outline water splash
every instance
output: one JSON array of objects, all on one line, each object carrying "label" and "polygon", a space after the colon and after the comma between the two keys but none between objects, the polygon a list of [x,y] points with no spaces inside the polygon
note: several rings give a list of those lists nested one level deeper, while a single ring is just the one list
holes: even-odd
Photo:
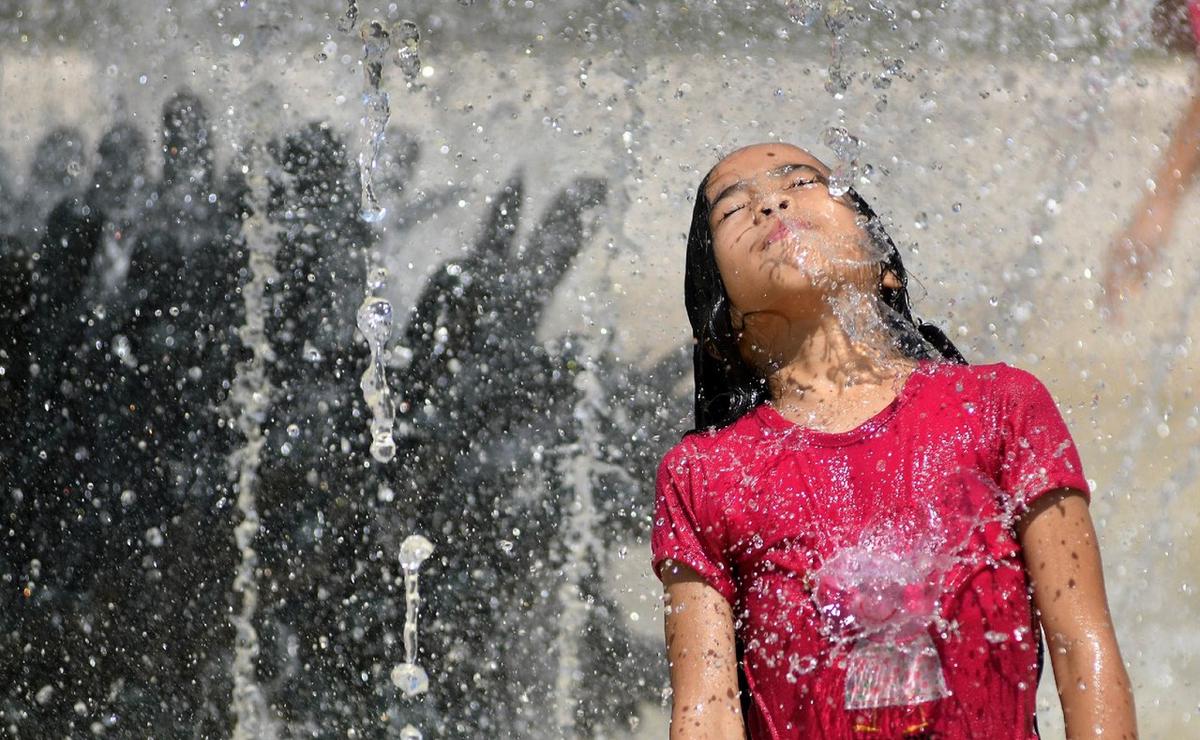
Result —
[{"label": "water splash", "polygon": [[395,25],[393,32],[398,42],[398,46],[394,61],[401,70],[408,84],[413,84],[419,77],[422,66],[418,48],[420,40],[420,34],[418,26],[414,22],[404,19]]},{"label": "water splash", "polygon": [[894,79],[898,78],[912,80],[912,75],[904,73],[904,61],[899,58],[889,58],[881,60],[881,65],[883,69],[875,79],[873,83],[874,88],[882,90],[890,87]]},{"label": "water splash", "polygon": [[794,0],[786,4],[786,11],[791,21],[805,27],[812,27],[821,19],[824,9],[824,0]]},{"label": "water splash", "polygon": [[951,574],[965,566],[967,573],[987,555],[969,547],[974,536],[993,522],[1009,527],[1019,514],[1016,502],[1008,500],[995,515],[981,513],[971,490],[998,493],[992,482],[972,474],[963,474],[960,492],[949,487],[940,500],[958,502],[944,511],[921,507],[897,520],[882,521],[863,529],[857,540],[833,551],[811,574],[813,602],[822,621],[822,631],[836,648],[831,658],[846,667],[844,702],[847,709],[907,706],[949,696],[939,655],[929,629],[945,624],[940,607],[943,597],[954,592],[958,584]]},{"label": "water splash", "polygon": [[798,0],[786,4],[787,15],[792,22],[804,27],[813,27],[820,19],[830,36],[830,62],[827,72],[826,91],[838,99],[844,94],[853,80],[853,75],[845,68],[845,49],[850,24],[854,22],[864,22],[872,16],[878,17],[889,23],[895,22],[896,13],[890,5],[872,0],[856,6],[848,0]]},{"label": "water splash", "polygon": [[[420,599],[418,588],[419,567],[433,553],[433,544],[420,534],[408,536],[402,543],[399,560],[404,573],[406,611],[403,632],[405,655],[405,661],[394,667],[391,673],[391,682],[409,698],[425,693],[428,689],[428,676],[425,670],[416,663],[417,653],[417,618]],[[413,729],[417,734],[412,737],[420,737],[420,733]]]},{"label": "water splash", "polygon": [[845,548],[826,561],[813,577],[819,582],[815,594],[822,616],[844,634],[853,634],[846,657],[845,707],[855,709],[910,705],[945,697],[948,693],[937,652],[927,628],[935,619],[938,599],[949,561],[918,549],[905,553],[892,547],[882,548],[872,545]]},{"label": "water splash", "polygon": [[829,177],[828,188],[830,195],[837,197],[844,195],[850,190],[861,171],[858,160],[863,147],[861,140],[851,134],[843,127],[835,126],[827,129],[824,136],[824,142],[833,152],[836,162]]},{"label": "water splash", "polygon": [[629,221],[625,216],[634,206],[634,194],[628,183],[643,180],[641,144],[647,133],[645,110],[639,101],[642,86],[648,74],[647,65],[631,57],[623,48],[618,54],[614,54],[612,60],[612,71],[623,80],[623,93],[629,110],[627,118],[619,133],[614,129],[616,151],[613,157],[613,182],[617,183],[615,197],[609,200],[609,212],[608,221],[613,232],[617,248],[628,254],[638,254],[641,248],[642,241],[629,234],[627,226]]},{"label": "water splash", "polygon": [[279,737],[266,698],[256,679],[255,663],[260,649],[254,622],[258,604],[258,586],[255,573],[259,559],[253,545],[260,526],[255,497],[262,448],[266,440],[262,430],[273,392],[266,370],[267,363],[275,359],[264,327],[268,309],[264,294],[267,284],[278,277],[274,264],[277,243],[272,237],[267,215],[271,186],[268,176],[269,159],[261,146],[251,146],[249,165],[242,166],[247,175],[250,204],[241,227],[247,248],[250,276],[242,291],[245,322],[237,331],[242,344],[252,355],[238,364],[230,395],[231,406],[237,410],[236,427],[245,439],[244,444],[229,455],[228,464],[237,479],[237,507],[242,519],[233,532],[240,555],[232,589],[242,597],[241,608],[229,617],[236,634],[232,675],[234,685],[232,700],[235,717],[233,736],[236,740]]},{"label": "water splash", "polygon": [[826,4],[823,17],[824,24],[831,37],[830,48],[831,61],[828,70],[828,79],[825,85],[826,91],[838,98],[848,89],[852,79],[844,67],[844,49],[847,36],[846,29],[852,18],[852,7],[844,0],[830,0]]},{"label": "water splash", "polygon": [[352,31],[356,25],[359,13],[357,0],[348,0],[346,13],[338,20],[338,29],[344,33],[348,33]]},{"label": "water splash", "polygon": [[364,112],[362,123],[365,136],[358,158],[361,187],[360,215],[363,220],[372,223],[382,221],[386,214],[386,209],[379,204],[374,185],[375,172],[390,115],[389,94],[381,89],[383,64],[390,46],[390,35],[381,22],[372,21],[362,29],[364,85],[362,97]]},{"label": "water splash", "polygon": [[[575,378],[574,387],[581,394],[573,412],[579,431],[578,441],[562,450],[567,453],[559,460],[558,469],[574,495],[564,515],[565,545],[562,583],[558,592],[561,614],[555,641],[558,669],[555,687],[555,728],[565,737],[574,736],[578,686],[582,678],[582,664],[579,654],[579,636],[585,631],[590,605],[583,592],[583,584],[594,578],[592,560],[604,551],[595,533],[601,523],[593,492],[593,472],[602,456],[598,417],[607,402],[607,395],[590,363]],[[599,356],[586,348],[583,357]]]},{"label": "water splash", "polygon": [[375,294],[382,286],[386,271],[381,268],[373,271],[370,279],[369,292],[357,312],[357,327],[369,345],[370,357],[368,366],[361,377],[360,386],[366,403],[371,412],[370,432],[372,439],[369,452],[376,461],[383,463],[391,461],[395,457],[396,446],[392,433],[395,421],[395,406],[386,376],[386,370],[383,359],[386,345],[391,336],[394,320],[392,303]]}]

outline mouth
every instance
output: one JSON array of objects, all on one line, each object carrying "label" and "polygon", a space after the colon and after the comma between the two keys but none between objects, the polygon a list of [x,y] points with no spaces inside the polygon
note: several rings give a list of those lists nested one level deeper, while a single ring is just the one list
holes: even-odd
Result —
[{"label": "mouth", "polygon": [[766,236],[765,245],[767,246],[794,235],[799,231],[812,230],[816,227],[812,223],[802,220],[780,219],[773,230]]}]

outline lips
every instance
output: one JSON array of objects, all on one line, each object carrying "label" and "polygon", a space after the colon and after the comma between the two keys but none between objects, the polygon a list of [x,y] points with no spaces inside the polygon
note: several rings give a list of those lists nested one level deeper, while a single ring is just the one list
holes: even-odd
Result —
[{"label": "lips", "polygon": [[777,241],[781,240],[790,236],[799,231],[806,230],[811,230],[815,228],[810,222],[799,220],[783,220],[781,219],[777,221],[775,228],[768,234],[764,245],[770,245]]},{"label": "lips", "polygon": [[790,229],[781,221],[779,221],[767,237],[766,244],[769,245],[790,235]]}]

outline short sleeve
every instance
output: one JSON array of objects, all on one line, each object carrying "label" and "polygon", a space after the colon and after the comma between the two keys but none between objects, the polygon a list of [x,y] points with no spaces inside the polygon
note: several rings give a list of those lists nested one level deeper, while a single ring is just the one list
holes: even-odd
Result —
[{"label": "short sleeve", "polygon": [[1061,413],[1045,386],[1029,372],[1006,366],[998,378],[1000,398],[1001,456],[999,482],[1001,489],[1012,496],[1018,510],[1026,509],[1044,493],[1061,488],[1075,489],[1090,497],[1090,492],[1077,449]]},{"label": "short sleeve", "polygon": [[671,449],[663,459],[657,472],[655,511],[651,535],[652,564],[655,573],[661,580],[663,564],[668,560],[686,565],[695,571],[730,603],[735,603],[736,590],[729,566],[724,555],[724,526],[713,514],[707,500],[702,471],[689,454],[694,452],[686,440]]}]

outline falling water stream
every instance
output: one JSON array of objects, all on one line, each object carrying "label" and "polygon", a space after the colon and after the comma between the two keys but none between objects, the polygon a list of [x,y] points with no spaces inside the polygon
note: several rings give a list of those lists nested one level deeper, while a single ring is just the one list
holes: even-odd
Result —
[{"label": "falling water stream", "polygon": [[370,454],[380,463],[390,462],[395,455],[396,446],[393,434],[395,419],[395,406],[387,380],[387,370],[384,363],[386,347],[391,335],[393,323],[393,311],[391,302],[376,294],[385,287],[386,271],[381,268],[374,269],[368,279],[368,294],[357,313],[357,326],[370,348],[370,357],[368,365],[361,377],[360,386],[365,401],[371,413],[370,428],[371,437]]},{"label": "falling water stream", "polygon": [[828,181],[828,192],[835,197],[845,195],[852,187],[860,172],[859,157],[863,146],[861,141],[852,135],[844,128],[839,126],[827,129],[824,140],[825,145],[834,153],[835,163]]},{"label": "falling water stream", "polygon": [[592,563],[602,551],[602,545],[595,537],[598,515],[593,493],[595,462],[600,456],[594,432],[597,410],[604,401],[602,389],[591,370],[584,370],[576,376],[576,388],[582,392],[575,408],[575,420],[582,433],[577,442],[560,450],[559,471],[567,482],[573,495],[568,502],[562,524],[565,546],[563,571],[558,596],[562,611],[556,627],[554,648],[558,663],[555,685],[555,725],[565,738],[575,734],[578,690],[583,668],[578,655],[578,636],[584,631],[589,606],[581,587],[594,577]]},{"label": "falling water stream", "polygon": [[[381,223],[388,212],[379,202],[376,190],[376,172],[390,114],[389,95],[383,88],[383,68],[394,37],[399,44],[394,59],[409,86],[415,81],[421,68],[418,46],[420,34],[416,24],[405,19],[389,32],[381,21],[371,21],[362,29],[364,82],[363,101],[365,112],[362,122],[365,141],[358,158],[361,186],[360,218],[369,223]],[[368,256],[367,294],[357,313],[357,326],[370,348],[370,359],[359,384],[372,418],[369,423],[371,437],[370,454],[378,463],[389,463],[396,455],[396,445],[393,435],[397,410],[388,384],[385,357],[393,326],[393,305],[381,295],[386,288],[387,270],[381,267],[373,267]],[[405,620],[403,628],[404,661],[393,668],[390,676],[393,683],[409,700],[428,691],[429,675],[417,662],[417,617],[420,598],[418,584],[420,566],[433,552],[433,544],[422,535],[412,534],[403,541],[399,557],[404,576],[405,598]],[[404,740],[420,740],[422,733],[409,723],[399,731]],[[352,1],[346,15],[351,29],[358,10]]]},{"label": "falling water stream", "polygon": [[345,12],[338,20],[338,29],[343,33],[350,33],[356,26],[359,14],[358,4],[357,0],[347,0],[347,6]]},{"label": "falling water stream", "polygon": [[362,100],[364,109],[363,124],[365,141],[358,157],[362,199],[360,213],[364,221],[375,223],[383,220],[387,209],[380,205],[375,188],[376,169],[390,114],[389,94],[381,88],[383,80],[383,69],[390,46],[390,34],[379,21],[371,21],[363,27],[361,34],[363,42],[363,66],[364,82]]},{"label": "falling water stream", "polygon": [[418,609],[420,600],[418,585],[420,565],[432,554],[433,545],[422,535],[410,535],[402,543],[399,558],[404,575],[405,597],[405,619],[403,628],[404,662],[394,667],[391,673],[392,682],[408,699],[427,692],[429,683],[428,674],[417,662]]},{"label": "falling water stream", "polygon": [[[402,542],[399,558],[403,573],[405,592],[405,619],[403,627],[404,662],[395,666],[391,673],[391,681],[407,698],[411,699],[427,692],[429,684],[428,674],[417,662],[418,609],[420,601],[419,586],[419,571],[421,564],[433,553],[433,545],[423,535],[410,535]],[[422,736],[418,729],[410,724],[401,729],[401,737],[411,740],[419,740]]]},{"label": "falling water stream", "polygon": [[236,740],[269,739],[280,736],[271,717],[268,701],[256,679],[256,662],[260,649],[257,632],[254,623],[259,600],[257,576],[258,557],[254,547],[260,523],[256,499],[259,469],[265,437],[263,427],[274,390],[267,376],[267,363],[273,359],[273,352],[264,327],[269,310],[264,294],[268,283],[277,277],[274,261],[277,244],[268,221],[270,157],[261,145],[249,146],[249,155],[243,168],[248,181],[249,207],[242,225],[242,233],[249,255],[250,279],[241,292],[246,322],[238,331],[243,344],[250,349],[251,356],[237,366],[229,402],[237,413],[236,426],[244,439],[243,445],[230,454],[229,465],[237,480],[236,507],[242,519],[233,530],[240,559],[232,589],[241,596],[241,606],[229,617],[236,631],[233,664],[233,705],[236,722],[233,735]]}]

